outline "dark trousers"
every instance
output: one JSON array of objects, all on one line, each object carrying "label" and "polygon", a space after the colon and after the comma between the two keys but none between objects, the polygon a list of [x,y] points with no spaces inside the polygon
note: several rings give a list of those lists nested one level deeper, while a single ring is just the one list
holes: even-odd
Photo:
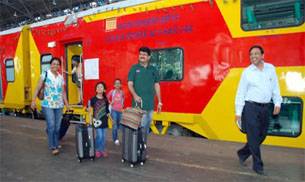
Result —
[{"label": "dark trousers", "polygon": [[260,105],[255,103],[247,102],[246,102],[243,110],[242,117],[242,126],[245,130],[247,135],[247,142],[245,146],[238,151],[238,155],[241,160],[244,161],[251,155],[252,155],[253,161],[253,169],[256,170],[263,170],[263,162],[261,158],[261,154],[260,147],[261,143],[265,140],[269,123],[269,112],[268,105]]}]

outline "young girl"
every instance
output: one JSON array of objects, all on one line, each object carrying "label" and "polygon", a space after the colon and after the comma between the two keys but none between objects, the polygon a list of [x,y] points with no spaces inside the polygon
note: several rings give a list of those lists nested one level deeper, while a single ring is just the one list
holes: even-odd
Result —
[{"label": "young girl", "polygon": [[109,156],[108,155],[105,150],[106,134],[106,128],[108,128],[108,118],[109,110],[108,108],[109,104],[105,93],[106,91],[106,86],[104,82],[101,82],[97,83],[95,88],[96,90],[96,96],[92,97],[90,101],[90,105],[93,109],[93,117],[96,119],[101,121],[103,123],[97,128],[96,129],[96,139],[95,143],[96,151],[96,158],[105,157]]},{"label": "young girl", "polygon": [[124,94],[122,90],[121,89],[121,80],[117,78],[114,83],[114,89],[109,92],[107,96],[110,102],[111,110],[112,124],[112,136],[113,142],[117,145],[119,145],[118,134],[119,127],[122,114],[122,111],[124,103]]}]

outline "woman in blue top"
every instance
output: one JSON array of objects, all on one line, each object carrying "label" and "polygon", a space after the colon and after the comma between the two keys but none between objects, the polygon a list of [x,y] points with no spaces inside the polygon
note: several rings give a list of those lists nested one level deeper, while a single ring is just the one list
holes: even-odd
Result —
[{"label": "woman in blue top", "polygon": [[34,109],[37,107],[35,102],[39,91],[44,83],[44,98],[41,103],[42,109],[46,119],[47,126],[48,146],[51,151],[52,149],[52,154],[55,155],[60,154],[58,149],[59,143],[58,139],[60,126],[62,117],[62,110],[65,104],[68,109],[68,103],[64,86],[64,80],[62,76],[58,71],[60,67],[61,63],[60,59],[53,57],[50,62],[50,69],[47,71],[42,73],[33,97],[31,108]]}]

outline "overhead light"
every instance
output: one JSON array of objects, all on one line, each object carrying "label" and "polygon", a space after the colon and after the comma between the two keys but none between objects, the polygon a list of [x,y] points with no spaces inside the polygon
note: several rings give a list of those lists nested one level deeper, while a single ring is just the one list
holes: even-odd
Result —
[{"label": "overhead light", "polygon": [[92,2],[91,1],[90,6],[93,8],[97,7],[97,3],[96,2]]},{"label": "overhead light", "polygon": [[41,19],[40,15],[39,17],[35,17],[35,21],[37,21],[41,20]]}]

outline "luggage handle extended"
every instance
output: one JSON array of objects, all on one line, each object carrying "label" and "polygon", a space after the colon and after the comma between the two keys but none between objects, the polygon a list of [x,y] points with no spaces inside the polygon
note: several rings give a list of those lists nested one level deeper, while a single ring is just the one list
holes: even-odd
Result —
[{"label": "luggage handle extended", "polygon": [[70,123],[75,124],[81,124],[86,125],[87,123],[82,119],[84,118],[80,117],[80,121],[76,121],[74,120],[72,121],[71,119]]},{"label": "luggage handle extended", "polygon": [[136,108],[139,107],[137,108],[143,109],[143,102],[141,98],[140,104],[140,108],[138,105],[138,103],[139,102],[135,101],[135,106]]},{"label": "luggage handle extended", "polygon": [[86,122],[82,121],[72,121],[71,119],[70,123],[73,124],[82,124],[86,125]]},{"label": "luggage handle extended", "polygon": [[73,114],[74,112],[74,110],[70,109],[68,110],[66,110],[64,114]]}]

